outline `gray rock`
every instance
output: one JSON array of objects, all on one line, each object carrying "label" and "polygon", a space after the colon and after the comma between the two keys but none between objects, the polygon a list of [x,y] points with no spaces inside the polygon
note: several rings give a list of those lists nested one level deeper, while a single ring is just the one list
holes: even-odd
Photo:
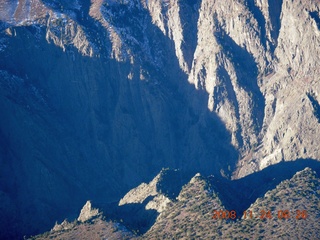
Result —
[{"label": "gray rock", "polygon": [[97,217],[102,214],[99,211],[99,209],[93,208],[91,202],[89,201],[88,200],[81,210],[80,214],[77,220],[80,222],[85,222],[92,219],[93,218]]}]

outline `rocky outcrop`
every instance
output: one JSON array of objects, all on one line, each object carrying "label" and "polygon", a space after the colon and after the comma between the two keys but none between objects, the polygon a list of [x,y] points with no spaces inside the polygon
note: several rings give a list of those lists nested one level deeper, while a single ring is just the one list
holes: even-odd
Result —
[{"label": "rocky outcrop", "polygon": [[99,211],[99,209],[93,208],[91,202],[89,201],[88,200],[81,210],[80,214],[77,220],[80,222],[84,222],[96,217],[97,217],[102,214]]},{"label": "rocky outcrop", "polygon": [[69,230],[75,227],[76,223],[71,223],[66,220],[65,220],[60,224],[59,224],[56,222],[54,226],[51,230],[51,232],[63,231],[68,230]]},{"label": "rocky outcrop", "polygon": [[175,201],[181,189],[183,184],[185,183],[185,179],[182,179],[181,172],[177,171],[179,170],[162,169],[158,175],[150,182],[148,184],[144,183],[140,184],[138,187],[134,188],[127,193],[119,202],[119,206],[134,204],[143,204],[146,210],[155,210],[159,213],[163,212],[166,208],[167,204],[172,203],[170,202]]},{"label": "rocky outcrop", "polygon": [[145,199],[149,197],[150,196],[154,196],[158,194],[156,186],[158,181],[159,181],[160,175],[159,173],[149,184],[143,183],[141,184],[137,187],[129,191],[119,202],[119,206],[130,203],[141,203],[145,201]]}]

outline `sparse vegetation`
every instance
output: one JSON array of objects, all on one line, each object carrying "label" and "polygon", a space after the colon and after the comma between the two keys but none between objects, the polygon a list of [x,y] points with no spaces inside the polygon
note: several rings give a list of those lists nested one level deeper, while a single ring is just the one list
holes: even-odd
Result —
[{"label": "sparse vegetation", "polygon": [[[184,187],[179,196],[191,195],[192,197],[187,199],[183,198],[184,203],[178,202],[165,212],[159,220],[155,224],[151,230],[144,235],[144,238],[151,239],[156,235],[165,235],[175,239],[177,237],[186,239],[190,238],[190,231],[194,231],[195,238],[201,238],[204,236],[209,239],[262,239],[271,236],[275,238],[286,239],[319,239],[319,229],[318,223],[319,217],[315,211],[319,206],[319,196],[310,193],[320,187],[320,181],[312,171],[311,169],[306,169],[295,175],[292,179],[283,181],[277,188],[266,193],[265,196],[257,200],[248,210],[256,213],[253,215],[259,217],[256,219],[246,219],[234,221],[222,220],[214,220],[211,218],[213,209],[224,209],[217,197],[217,194],[206,195],[197,191],[206,185],[206,181],[198,179],[194,183],[190,183]],[[289,219],[278,219],[277,214],[277,210],[290,209],[290,213],[293,217]],[[308,219],[296,219],[296,211],[300,209],[309,211]],[[268,218],[260,219],[262,209],[271,211],[273,218]],[[297,197],[298,192],[305,194],[309,199],[301,196]],[[187,221],[186,213],[193,221]],[[183,213],[180,208],[185,205]],[[303,233],[310,231],[308,236]],[[195,198],[200,195],[200,201]]]},{"label": "sparse vegetation", "polygon": [[176,201],[171,202],[149,230],[142,235],[138,229],[127,230],[121,223],[113,222],[100,215],[92,220],[83,222],[75,221],[71,223],[65,221],[59,225],[56,224],[54,231],[48,232],[30,239],[101,239],[105,238],[112,239],[200,239],[204,238],[209,239],[266,239],[270,236],[281,239],[319,239],[320,227],[318,223],[320,217],[317,211],[320,205],[319,197],[320,181],[316,174],[309,168],[295,174],[291,179],[283,181],[273,189],[268,191],[261,197],[257,199],[246,211],[247,214],[245,218],[240,219],[241,215],[238,211],[236,220],[228,219],[227,215],[220,219],[213,219],[213,212],[216,211],[226,212],[227,210],[220,199],[218,192],[214,191],[213,181],[198,175],[192,178],[188,184],[184,185]]}]

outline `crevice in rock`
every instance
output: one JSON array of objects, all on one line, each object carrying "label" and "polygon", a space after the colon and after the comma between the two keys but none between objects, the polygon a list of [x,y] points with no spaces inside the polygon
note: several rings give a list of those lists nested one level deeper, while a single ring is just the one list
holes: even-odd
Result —
[{"label": "crevice in rock", "polygon": [[258,6],[257,7],[254,0],[247,0],[247,5],[251,13],[252,13],[254,17],[257,21],[260,28],[261,36],[261,42],[265,49],[266,49],[266,21],[264,17],[262,12],[261,11]]},{"label": "crevice in rock", "polygon": [[319,124],[320,122],[320,105],[316,98],[315,94],[312,92],[308,92],[310,93],[307,93],[308,98],[310,101],[312,105],[313,109],[313,113],[316,118],[317,118]]},{"label": "crevice in rock", "polygon": [[320,20],[319,13],[315,11],[311,12],[309,12],[310,17],[316,22],[318,29],[319,31],[320,29]]},{"label": "crevice in rock", "polygon": [[217,19],[215,19],[216,23],[217,31],[215,32],[215,36],[218,43],[223,49],[223,51],[228,59],[232,62],[236,73],[238,83],[249,95],[252,101],[252,120],[254,124],[254,131],[258,134],[262,128],[264,116],[265,102],[264,97],[261,92],[257,82],[258,73],[258,69],[255,61],[253,56],[243,48],[236,43],[225,31],[221,26]]},{"label": "crevice in rock", "polygon": [[277,42],[280,31],[281,25],[281,21],[280,17],[282,9],[283,0],[269,0],[268,4],[268,8],[270,20],[272,25],[271,36],[274,41],[271,51],[274,52],[275,49],[277,45]]},{"label": "crevice in rock", "polygon": [[180,9],[179,13],[182,25],[183,36],[184,40],[181,45],[182,51],[189,70],[191,69],[193,59],[195,50],[197,45],[197,30],[198,30],[197,26],[199,15],[199,11],[200,5],[199,0],[195,1],[194,0],[190,1],[180,2]]},{"label": "crevice in rock", "polygon": [[[224,100],[223,92],[225,91],[229,100],[232,104],[233,105],[235,114],[238,121],[240,120],[240,116],[239,107],[235,92],[229,75],[227,71],[223,66],[219,66],[217,70],[217,75],[223,82],[222,86],[217,86],[214,91],[215,101],[214,110],[216,110],[219,101],[223,102]],[[240,147],[243,146],[243,140],[241,136],[241,126],[239,125],[236,133],[236,137]]]}]

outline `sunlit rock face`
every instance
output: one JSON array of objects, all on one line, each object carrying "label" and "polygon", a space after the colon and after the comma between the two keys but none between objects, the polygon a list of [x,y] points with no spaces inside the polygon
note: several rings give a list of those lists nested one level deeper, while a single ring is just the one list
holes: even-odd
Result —
[{"label": "sunlit rock face", "polygon": [[0,130],[0,181],[1,219],[7,219],[1,226],[3,236],[12,237],[34,234],[50,228],[57,219],[60,223],[67,215],[74,219],[88,198],[103,204],[117,202],[129,190],[143,182],[149,182],[164,167],[177,168],[187,175],[195,173],[221,175],[228,178],[239,178],[278,162],[309,158],[319,160],[319,96],[320,86],[318,82],[320,41],[319,1],[275,1],[271,0],[221,1],[202,0],[194,1],[161,0],[107,1],[100,0],[10,1],[1,0],[0,5]]}]

